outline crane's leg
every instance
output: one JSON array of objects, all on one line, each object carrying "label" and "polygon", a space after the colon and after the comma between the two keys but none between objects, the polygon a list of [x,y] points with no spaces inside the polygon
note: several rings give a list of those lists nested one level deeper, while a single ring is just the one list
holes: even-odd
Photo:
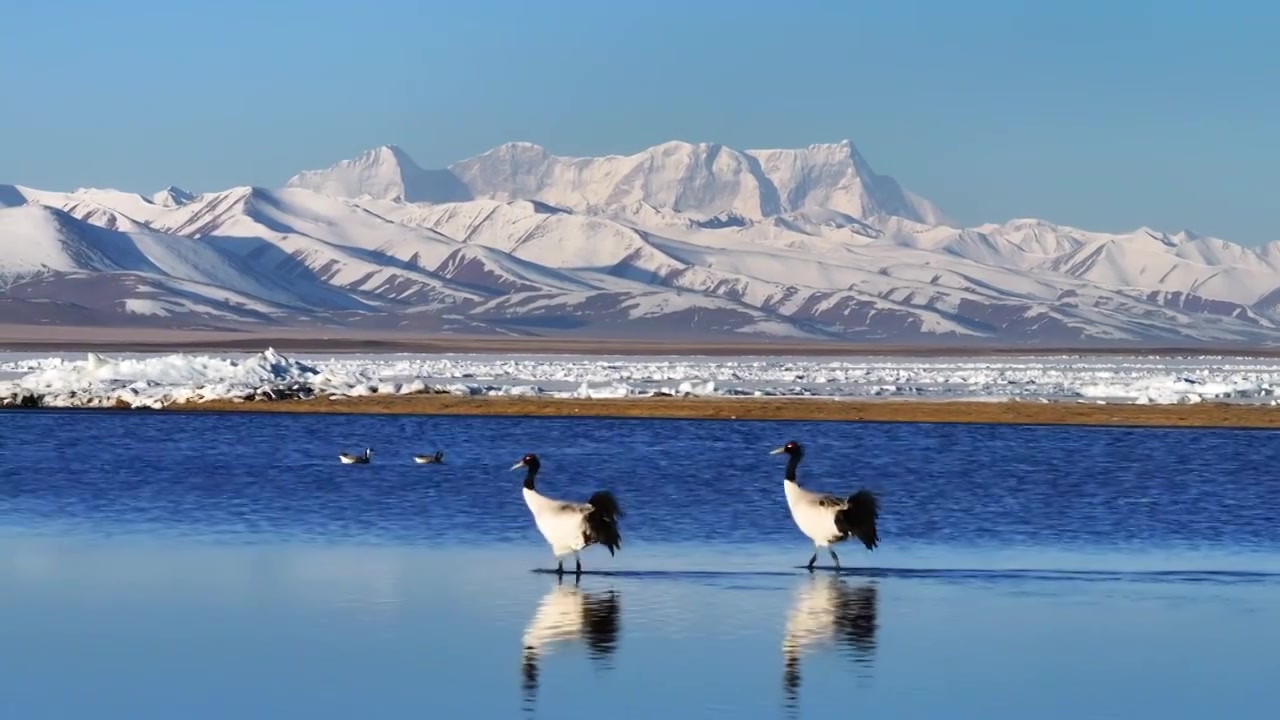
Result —
[{"label": "crane's leg", "polygon": [[557,555],[557,568],[556,572],[557,576],[562,577],[564,573],[563,562],[563,558]]},{"label": "crane's leg", "polygon": [[815,548],[815,552],[808,563],[807,568],[812,573],[817,560],[818,552]]},{"label": "crane's leg", "polygon": [[574,551],[576,570],[576,575],[580,576],[582,572],[582,567],[578,550]]},{"label": "crane's leg", "polygon": [[834,562],[836,569],[840,570],[841,568],[839,559],[833,547],[829,546],[828,550]]}]

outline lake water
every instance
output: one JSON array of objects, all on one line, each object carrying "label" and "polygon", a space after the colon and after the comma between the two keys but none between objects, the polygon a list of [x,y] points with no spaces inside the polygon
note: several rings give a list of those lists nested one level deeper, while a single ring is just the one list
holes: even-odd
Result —
[{"label": "lake water", "polygon": [[[887,718],[1271,718],[1277,708],[1271,688],[1280,664],[1280,437],[1274,432],[843,423],[189,414],[15,411],[0,414],[0,716],[8,718],[580,718],[877,716]],[[780,483],[785,460],[767,453],[792,438],[807,445],[800,483],[845,494],[863,485],[881,494],[881,545],[874,553],[848,544],[839,549],[846,573],[802,571],[813,549],[788,517]],[[627,512],[618,556],[595,546],[584,552],[581,580],[531,571],[555,565],[519,496],[522,473],[507,470],[527,451],[541,455],[540,491],[582,500],[597,488],[613,489]],[[341,466],[335,454],[373,447],[371,465]],[[411,454],[445,449],[444,466],[414,465]]]}]

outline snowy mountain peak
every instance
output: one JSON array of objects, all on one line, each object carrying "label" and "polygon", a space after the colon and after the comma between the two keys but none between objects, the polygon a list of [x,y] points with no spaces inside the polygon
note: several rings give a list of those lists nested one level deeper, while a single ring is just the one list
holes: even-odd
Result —
[{"label": "snowy mountain peak", "polygon": [[816,143],[809,144],[803,148],[774,148],[759,150],[755,152],[795,152],[804,153],[816,157],[826,157],[833,161],[846,160],[861,156],[852,140],[846,138],[836,142]]},{"label": "snowy mountain peak", "polygon": [[358,198],[365,197],[381,200],[412,202],[444,202],[471,200],[471,193],[447,170],[424,170],[399,146],[387,144],[365,151],[355,158],[341,161],[327,169],[304,171],[286,181],[285,188],[306,189],[338,198]]},{"label": "snowy mountain peak", "polygon": [[0,185],[0,323],[198,327],[326,326],[433,333],[697,339],[757,336],[938,343],[1276,343],[1280,338],[1280,243],[1254,249],[1184,231],[1093,232],[1031,218],[967,228],[950,227],[934,207],[876,170],[848,139],[790,149],[740,150],[717,143],[671,140],[629,155],[568,158],[531,142],[506,143],[444,169],[424,170],[401,147],[383,144],[324,170],[303,171],[280,189],[246,186],[196,195],[174,187],[150,196],[101,188],[62,192]]},{"label": "snowy mountain peak", "polygon": [[385,144],[366,151],[351,162],[356,165],[368,167],[387,166],[399,172],[413,172],[421,170],[408,154],[396,144]]},{"label": "snowy mountain peak", "polygon": [[894,178],[876,173],[851,141],[843,140],[835,143],[814,144],[798,149],[776,149],[748,151],[758,161],[762,171],[777,188],[782,206],[791,212],[808,209],[826,209],[838,211],[865,220],[881,217],[896,217],[932,225],[947,225],[951,224],[938,209],[926,200],[905,190]]},{"label": "snowy mountain peak", "polygon": [[7,208],[2,216],[7,222],[5,229],[10,232],[26,225],[40,225],[48,227],[55,227],[68,214],[61,209],[33,203]]},{"label": "snowy mountain peak", "polygon": [[850,139],[797,149],[737,150],[718,143],[671,140],[630,155],[587,157],[559,156],[532,142],[509,142],[440,170],[423,171],[403,151],[390,145],[377,148],[323,170],[306,171],[289,180],[285,186],[309,189],[336,197],[399,200],[410,202],[450,202],[481,198],[497,200],[538,200],[554,206],[583,211],[631,206],[638,202],[704,219],[731,214],[754,220],[808,210],[831,210],[862,220],[878,217],[896,217],[929,224],[946,224],[946,218],[930,203],[904,190],[893,178],[875,173]]},{"label": "snowy mountain peak", "polygon": [[535,143],[524,141],[511,141],[494,147],[475,157],[547,157],[549,153],[546,148]]},{"label": "snowy mountain peak", "polygon": [[196,195],[176,186],[171,185],[151,196],[151,201],[160,206],[172,208],[184,205],[194,200]]},{"label": "snowy mountain peak", "polygon": [[423,172],[404,151],[394,145],[384,145],[365,151],[353,159],[344,160],[325,170],[319,171],[304,171],[286,182],[285,187],[309,189],[333,196],[352,198],[366,196],[378,199],[406,200],[406,179],[415,177]]}]

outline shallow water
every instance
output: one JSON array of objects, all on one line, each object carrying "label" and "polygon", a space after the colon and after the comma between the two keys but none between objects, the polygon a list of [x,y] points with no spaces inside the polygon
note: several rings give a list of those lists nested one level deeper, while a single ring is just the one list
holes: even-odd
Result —
[{"label": "shallow water", "polygon": [[[694,421],[11,412],[0,414],[6,441],[0,452],[0,712],[12,718],[491,717],[817,717],[834,714],[891,717],[1271,717],[1270,686],[1280,661],[1280,525],[1273,520],[1280,494],[1272,432]],[[783,460],[766,453],[793,437],[808,447],[800,481],[846,493],[863,483],[883,495],[880,549],[840,548],[845,573],[801,571],[812,549],[791,525],[780,491]],[[511,464],[531,450],[543,457],[542,491],[572,498],[609,486],[628,510],[620,554],[589,548],[580,582],[530,570],[552,566],[549,554],[531,526]],[[372,465],[340,466],[334,454],[374,446]],[[445,466],[417,466],[409,454],[445,448]]]}]

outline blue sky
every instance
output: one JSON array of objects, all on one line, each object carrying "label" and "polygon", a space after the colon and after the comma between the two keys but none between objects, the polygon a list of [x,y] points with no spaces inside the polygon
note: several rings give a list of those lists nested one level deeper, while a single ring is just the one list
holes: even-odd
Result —
[{"label": "blue sky", "polygon": [[532,140],[562,154],[629,153],[666,140],[715,141],[739,148],[796,146],[851,138],[874,166],[968,224],[1033,216],[1096,230],[1189,228],[1248,244],[1280,239],[1270,216],[1280,159],[1280,45],[1274,41],[1280,6],[1226,1],[1028,2],[1015,0],[749,3],[714,0],[620,4],[577,0],[319,3],[288,0],[203,3],[0,0],[0,65],[5,71],[0,106],[0,181],[49,189],[100,186],[151,192],[171,183],[201,192],[246,184],[277,186],[299,169],[323,167],[382,143],[400,144],[424,166],[441,166],[509,140]]}]

